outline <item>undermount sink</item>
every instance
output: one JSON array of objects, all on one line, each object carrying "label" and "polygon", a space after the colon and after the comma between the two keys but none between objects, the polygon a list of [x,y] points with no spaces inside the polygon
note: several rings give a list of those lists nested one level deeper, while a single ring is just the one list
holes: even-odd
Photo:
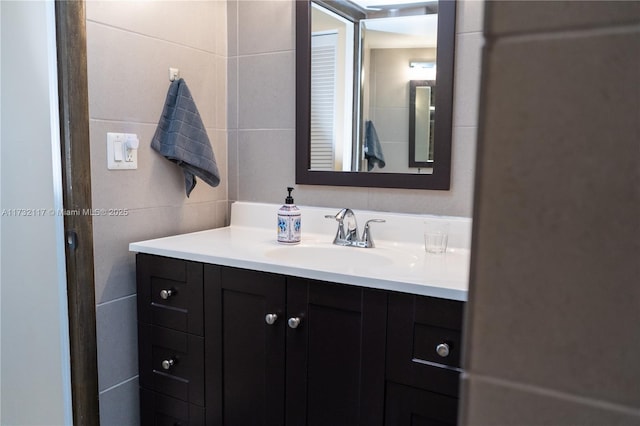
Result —
[{"label": "undermount sink", "polygon": [[265,253],[266,257],[276,261],[303,266],[329,265],[338,268],[376,268],[394,265],[410,264],[417,258],[412,254],[395,250],[374,248],[368,249],[330,245],[314,246],[294,245],[296,246],[284,246],[271,249]]}]

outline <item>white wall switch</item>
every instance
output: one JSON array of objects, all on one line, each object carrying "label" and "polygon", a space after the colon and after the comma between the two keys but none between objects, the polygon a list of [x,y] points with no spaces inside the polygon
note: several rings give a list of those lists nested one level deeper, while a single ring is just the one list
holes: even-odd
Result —
[{"label": "white wall switch", "polygon": [[109,170],[124,170],[137,169],[137,153],[139,145],[139,141],[136,134],[116,133],[107,133],[107,166]]},{"label": "white wall switch", "polygon": [[119,163],[123,161],[123,156],[122,141],[116,139],[113,143],[114,159],[115,163]]}]

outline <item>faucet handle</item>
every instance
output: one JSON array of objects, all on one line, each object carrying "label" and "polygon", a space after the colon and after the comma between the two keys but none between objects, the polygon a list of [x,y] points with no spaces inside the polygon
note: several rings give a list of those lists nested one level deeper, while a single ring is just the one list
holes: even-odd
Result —
[{"label": "faucet handle", "polygon": [[328,219],[332,219],[337,221],[338,223],[338,227],[333,243],[336,244],[339,240],[343,240],[345,237],[345,233],[343,223],[343,217],[340,216],[340,211],[338,214],[334,215],[325,215],[324,217]]},{"label": "faucet handle", "polygon": [[386,222],[386,220],[380,219],[371,219],[366,222],[365,225],[362,238],[363,246],[366,248],[371,248],[375,247],[372,237],[369,223],[372,222],[378,223],[382,223]]}]

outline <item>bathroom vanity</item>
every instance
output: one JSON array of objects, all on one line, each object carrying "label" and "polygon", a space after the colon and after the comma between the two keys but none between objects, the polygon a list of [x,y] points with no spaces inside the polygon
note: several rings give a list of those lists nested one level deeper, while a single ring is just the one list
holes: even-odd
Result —
[{"label": "bathroom vanity", "polygon": [[[137,252],[139,367],[142,424],[281,425],[405,425],[455,424],[459,389],[462,317],[466,294],[469,252],[464,246],[469,219],[449,218],[460,235],[451,235],[453,246],[445,255],[429,255],[414,241],[400,239],[413,234],[422,217],[383,214],[387,222],[377,228],[377,247],[370,249],[332,246],[335,224],[323,218],[334,209],[303,208],[303,244],[286,248],[275,243],[275,205],[235,203],[230,227],[130,244],[130,250]],[[357,220],[380,214],[366,211]]]}]

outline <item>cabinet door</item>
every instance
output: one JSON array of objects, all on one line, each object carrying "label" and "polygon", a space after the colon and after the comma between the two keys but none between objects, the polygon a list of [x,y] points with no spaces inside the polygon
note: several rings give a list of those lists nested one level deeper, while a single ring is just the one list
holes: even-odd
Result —
[{"label": "cabinet door", "polygon": [[387,388],[385,422],[385,426],[456,426],[458,399],[391,382],[387,382]]},{"label": "cabinet door", "polygon": [[205,426],[205,409],[201,407],[151,391],[142,387],[140,390],[140,400],[141,422],[141,426]]},{"label": "cabinet door", "polygon": [[[261,272],[210,265],[205,265],[205,315],[207,366],[206,370],[208,386],[207,413],[207,423],[226,426],[245,425],[269,425],[280,426],[284,425],[285,329],[285,299],[286,283],[284,277]],[[274,314],[278,316],[273,324],[268,324],[265,319],[266,314]]]},{"label": "cabinet door", "polygon": [[384,292],[357,287],[332,284],[296,278],[287,278],[287,317],[300,319],[299,325],[295,328],[287,327],[287,351],[286,424],[298,426],[357,425],[381,425],[383,421],[384,399],[384,365],[386,330],[386,296]]}]

